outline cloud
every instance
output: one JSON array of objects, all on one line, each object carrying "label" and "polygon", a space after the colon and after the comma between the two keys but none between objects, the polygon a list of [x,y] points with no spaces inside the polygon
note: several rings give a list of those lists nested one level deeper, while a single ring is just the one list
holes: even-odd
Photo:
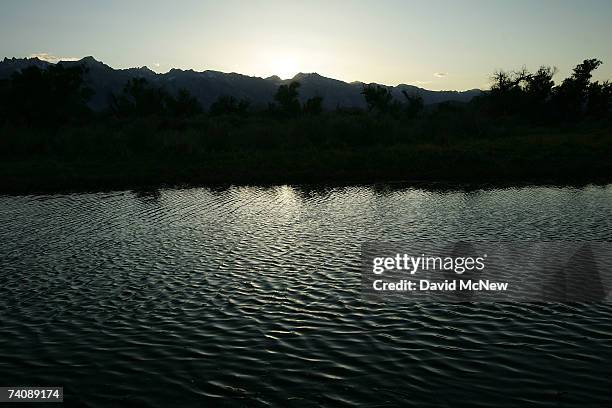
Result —
[{"label": "cloud", "polygon": [[429,84],[433,81],[413,81],[413,84],[418,85],[424,85]]},{"label": "cloud", "polygon": [[433,75],[438,78],[443,78],[449,75],[448,74],[447,72],[435,72]]},{"label": "cloud", "polygon": [[72,57],[57,56],[47,53],[35,53],[30,55],[30,58],[37,58],[41,60],[53,63],[56,63],[60,61],[78,61],[79,59],[80,58]]}]

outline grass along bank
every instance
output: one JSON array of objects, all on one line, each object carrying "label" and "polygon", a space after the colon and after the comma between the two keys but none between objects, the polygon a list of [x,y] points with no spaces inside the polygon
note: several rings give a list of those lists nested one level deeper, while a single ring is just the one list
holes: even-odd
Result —
[{"label": "grass along bank", "polygon": [[90,150],[68,139],[69,152],[63,149],[59,143],[52,148],[38,146],[39,152],[3,158],[0,168],[0,189],[4,192],[20,193],[135,188],[183,185],[297,183],[364,183],[394,181],[422,181],[482,183],[543,183],[612,182],[612,136],[607,128],[577,128],[563,132],[552,129],[532,129],[526,133],[494,138],[451,138],[434,143],[416,139],[404,143],[359,145],[351,147],[341,146],[275,146],[255,148],[246,144],[237,149],[202,148],[187,135],[181,136],[186,140],[178,141],[173,131],[172,142],[163,143],[164,135],[151,136],[153,146],[160,145],[160,150],[139,148],[137,154],[129,150],[130,140]]}]

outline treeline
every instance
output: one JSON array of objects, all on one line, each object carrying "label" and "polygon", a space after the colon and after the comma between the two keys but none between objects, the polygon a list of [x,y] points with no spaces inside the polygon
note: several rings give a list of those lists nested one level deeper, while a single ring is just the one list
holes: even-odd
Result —
[{"label": "treeline", "polygon": [[612,95],[612,84],[608,81],[601,83],[597,81],[592,82],[592,74],[603,62],[597,59],[587,59],[573,69],[571,76],[563,80],[561,84],[556,85],[553,78],[557,71],[555,67],[542,66],[534,74],[524,68],[518,71],[511,72],[501,71],[496,72],[492,78],[493,83],[490,91],[482,97],[475,99],[474,103],[485,112],[495,116],[506,116],[510,115],[550,122],[561,122],[574,121],[589,117],[594,118],[601,118],[610,114]]},{"label": "treeline", "polygon": [[61,125],[82,122],[90,117],[91,112],[87,104],[89,98],[93,95],[93,91],[84,85],[84,68],[80,66],[66,68],[62,65],[52,65],[45,69],[41,69],[37,67],[29,67],[13,74],[9,80],[0,80],[0,123],[7,123],[15,125],[54,127]]},{"label": "treeline", "polygon": [[[219,97],[205,113],[197,99],[185,89],[172,93],[141,78],[130,79],[119,93],[111,95],[108,111],[93,113],[87,105],[93,93],[84,80],[86,69],[81,66],[66,67],[62,65],[53,65],[45,69],[30,67],[13,74],[10,79],[0,81],[0,123],[14,126],[37,127],[52,129],[67,125],[86,125],[87,121],[113,119],[127,122],[136,118],[153,118],[168,119],[178,122],[203,116],[210,117],[229,116],[246,117],[253,116],[283,119],[304,116],[317,116],[323,114],[323,98],[317,95],[301,103],[299,98],[300,82],[294,82],[279,86],[270,104],[264,109],[255,109],[248,100],[240,99],[228,95]],[[493,75],[491,89],[467,104],[449,103],[440,104],[434,109],[426,109],[421,95],[404,92],[401,99],[395,98],[390,88],[379,85],[364,85],[362,91],[367,110],[339,108],[330,113],[372,116],[400,120],[434,116],[437,121],[449,112],[469,112],[483,119],[511,118],[552,124],[579,121],[586,118],[609,118],[612,95],[612,84],[608,81],[602,83],[592,80],[592,72],[603,63],[596,59],[588,59],[575,67],[571,76],[556,85],[553,79],[557,69],[544,66],[532,73],[524,69],[513,72],[499,71]]]},{"label": "treeline", "polygon": [[87,104],[94,92],[85,83],[86,67],[80,66],[52,65],[45,69],[33,66],[14,73],[9,80],[0,80],[0,123],[15,125],[41,127],[53,129],[65,125],[83,125],[95,117],[113,117],[124,119],[155,116],[177,118],[188,118],[202,113],[201,104],[187,91],[181,88],[175,96],[162,88],[153,86],[145,78],[133,78],[126,83],[121,93],[111,95],[108,112],[94,113]]}]

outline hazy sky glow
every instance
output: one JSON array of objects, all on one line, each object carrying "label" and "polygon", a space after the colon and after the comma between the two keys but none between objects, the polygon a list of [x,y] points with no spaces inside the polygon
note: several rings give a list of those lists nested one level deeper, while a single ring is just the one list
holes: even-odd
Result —
[{"label": "hazy sky glow", "polygon": [[2,1],[0,5],[0,56],[17,57],[46,54],[46,58],[78,58],[90,55],[116,68],[145,66],[162,73],[173,67],[200,70],[211,69],[265,77],[274,74],[289,78],[298,72],[312,72],[347,81],[377,82],[392,85],[407,83],[431,89],[463,89],[487,87],[490,74],[497,68],[517,69],[524,65],[533,70],[543,64],[558,66],[557,80],[564,78],[578,62],[590,57],[601,58],[605,63],[597,72],[596,79],[612,79],[612,0],[568,1],[564,0],[414,1],[385,0],[375,1],[302,1],[167,1],[65,0],[43,1]]}]

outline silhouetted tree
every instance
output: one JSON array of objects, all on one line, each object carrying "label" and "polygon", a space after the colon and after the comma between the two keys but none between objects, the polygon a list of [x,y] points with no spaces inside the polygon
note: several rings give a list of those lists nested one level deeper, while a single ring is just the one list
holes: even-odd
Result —
[{"label": "silhouetted tree", "polygon": [[547,66],[541,66],[535,74],[527,74],[526,79],[525,92],[527,96],[532,104],[540,105],[548,101],[551,96],[554,85],[553,77],[557,71],[556,68]]},{"label": "silhouetted tree", "polygon": [[365,84],[361,92],[364,96],[367,106],[369,112],[388,113],[392,110],[393,104],[393,98],[390,90],[386,87],[375,84]]},{"label": "silhouetted tree", "polygon": [[518,83],[513,79],[513,73],[501,70],[499,70],[494,72],[491,78],[492,85],[491,86],[491,92],[501,93],[505,93],[512,89]]},{"label": "silhouetted tree", "polygon": [[249,101],[243,99],[239,100],[232,96],[221,95],[216,101],[212,103],[209,110],[211,115],[235,114],[242,115],[247,113],[250,105]]},{"label": "silhouetted tree", "polygon": [[201,113],[202,112],[202,108],[198,100],[185,89],[179,89],[176,98],[170,98],[169,102],[171,113],[174,117],[183,118],[191,117]]},{"label": "silhouetted tree", "polygon": [[111,103],[111,108],[113,112],[119,116],[129,117],[133,116],[138,117],[154,116],[183,118],[195,115],[202,111],[201,106],[195,97],[192,96],[187,90],[183,89],[179,90],[176,98],[162,88],[153,86],[144,78],[131,78],[125,85],[122,93],[118,96],[113,95]]},{"label": "silhouetted tree", "polygon": [[488,97],[488,102],[487,107],[489,111],[495,115],[503,115],[516,114],[524,108],[523,102],[525,98],[525,94],[524,90],[531,74],[524,68],[520,69],[522,70],[511,72],[500,70],[495,72],[491,78],[492,84]]},{"label": "silhouetted tree", "polygon": [[168,111],[169,95],[163,89],[151,86],[145,78],[131,78],[125,85],[122,93],[117,97],[113,98],[112,109],[121,116],[152,116],[156,115],[161,116],[165,115]]},{"label": "silhouetted tree", "polygon": [[304,113],[312,115],[318,115],[323,112],[321,111],[323,110],[322,106],[323,98],[319,96],[314,96],[316,97],[309,98],[304,104],[303,109]]},{"label": "silhouetted tree", "polygon": [[610,113],[612,102],[612,83],[606,81],[601,84],[597,81],[590,84],[587,93],[587,113],[592,116],[598,117],[602,117]]},{"label": "silhouetted tree", "polygon": [[402,90],[402,94],[403,94],[406,100],[406,105],[404,109],[406,115],[410,118],[414,118],[423,110],[424,106],[424,102],[422,96],[416,93],[411,95],[405,90]]},{"label": "silhouetted tree", "polygon": [[592,72],[603,63],[597,59],[587,59],[575,67],[571,76],[563,81],[561,85],[555,88],[554,97],[555,107],[560,115],[565,119],[576,119],[581,117],[587,111],[589,91],[597,99],[600,95],[600,89],[595,90],[600,86],[590,83]]},{"label": "silhouetted tree", "polygon": [[6,120],[27,125],[41,125],[47,127],[52,127],[84,119],[90,112],[87,103],[93,92],[85,84],[83,76],[85,71],[83,66],[65,67],[61,65],[52,65],[45,69],[31,66],[13,74],[10,81],[4,83],[2,93],[3,106],[0,110],[4,111]]},{"label": "silhouetted tree", "polygon": [[299,113],[301,109],[300,103],[298,99],[299,94],[298,90],[301,85],[298,81],[294,81],[287,85],[281,85],[278,89],[274,96],[274,100],[279,104],[280,109],[283,113],[291,115],[295,115]]}]

